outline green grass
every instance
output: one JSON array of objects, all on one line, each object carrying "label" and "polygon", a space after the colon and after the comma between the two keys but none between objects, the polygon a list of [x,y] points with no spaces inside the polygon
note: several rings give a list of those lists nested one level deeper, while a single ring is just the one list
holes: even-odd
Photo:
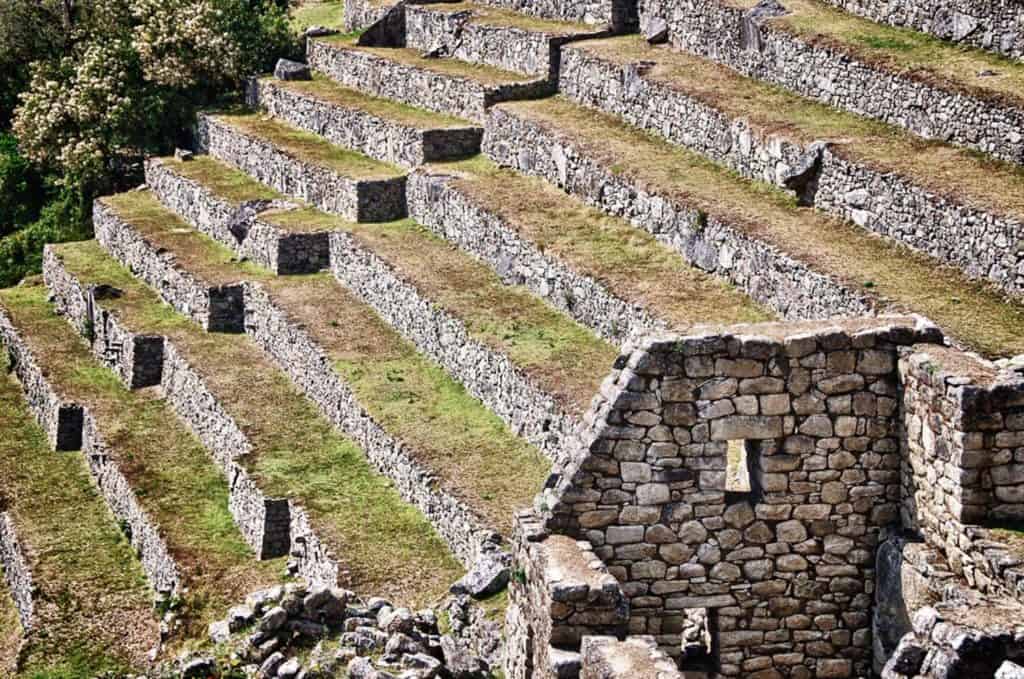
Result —
[{"label": "green grass", "polygon": [[[24,652],[20,675],[34,677],[84,677],[104,671],[125,671],[142,666],[145,652],[156,640],[156,623],[152,609],[152,595],[133,551],[92,483],[82,455],[75,452],[56,453],[50,450],[46,438],[25,405],[19,384],[8,372],[7,352],[0,352],[0,487],[10,502],[9,508],[24,550],[28,553],[34,582],[38,589],[36,601],[37,630]],[[18,624],[12,601],[5,591],[2,621]],[[17,289],[21,300],[42,293],[40,288]],[[12,291],[3,292],[3,301],[8,302]],[[2,640],[6,644],[8,627],[4,626]]]},{"label": "green grass", "polygon": [[473,17],[470,22],[487,26],[508,27],[536,33],[547,33],[555,35],[595,34],[601,28],[585,24],[542,18],[500,7],[492,7],[482,3],[464,2],[446,2],[441,4],[431,4],[426,10],[449,13],[472,11]]},{"label": "green grass", "polygon": [[699,155],[676,146],[655,135],[638,130],[613,117],[588,110],[557,97],[546,100],[501,105],[555,133],[569,137],[588,156],[607,166],[619,163],[623,177],[723,221],[753,237],[767,241],[816,270],[843,281],[851,288],[882,299],[893,310],[918,312],[932,319],[953,337],[986,356],[1004,356],[1024,353],[1024,305],[1006,300],[998,291],[953,269],[866,232],[852,224],[826,217],[810,208],[798,208],[793,197],[765,183],[746,180]]},{"label": "green grass", "polygon": [[292,9],[290,23],[294,30],[301,32],[312,26],[322,26],[342,31],[344,30],[344,2],[328,0],[323,2],[315,0],[306,0]]},{"label": "green grass", "polygon": [[266,84],[299,93],[341,106],[356,108],[413,127],[425,129],[461,128],[474,126],[475,124],[455,117],[421,109],[392,100],[371,96],[342,86],[317,72],[310,81],[282,81],[268,77],[263,80]]},{"label": "green grass", "polygon": [[245,134],[262,138],[281,150],[301,160],[328,168],[345,177],[363,180],[388,179],[404,175],[403,171],[396,166],[372,159],[360,153],[331,144],[318,135],[297,129],[258,113],[231,113],[212,114],[214,119]]},{"label": "green grass", "polygon": [[[0,565],[0,676],[5,676],[13,673],[18,651],[21,641],[22,631],[19,615],[13,599],[4,579],[4,569]],[[0,359],[1,362],[7,359]]]},{"label": "green grass", "polygon": [[[414,507],[405,503],[386,478],[375,473],[355,444],[337,432],[247,336],[208,333],[162,304],[157,295],[92,242],[64,246],[58,250],[70,272],[83,284],[108,284],[122,289],[122,296],[103,303],[136,333],[165,333],[194,368],[253,445],[253,453],[239,461],[251,471],[262,489],[270,496],[295,498],[309,511],[315,530],[331,547],[347,571],[347,585],[367,595],[384,595],[418,606],[437,600],[463,571],[429,523]],[[172,321],[148,322],[170,314]]]},{"label": "green grass", "polygon": [[53,384],[68,399],[86,405],[98,421],[105,440],[141,504],[159,528],[173,557],[183,569],[190,591],[181,603],[185,638],[203,634],[207,622],[254,589],[280,579],[284,564],[282,559],[258,563],[236,529],[228,511],[228,491],[225,481],[198,440],[180,424],[167,404],[149,391],[129,392],[112,372],[99,365],[91,356],[85,344],[46,302],[46,289],[36,285],[0,291],[0,300],[30,343]]}]

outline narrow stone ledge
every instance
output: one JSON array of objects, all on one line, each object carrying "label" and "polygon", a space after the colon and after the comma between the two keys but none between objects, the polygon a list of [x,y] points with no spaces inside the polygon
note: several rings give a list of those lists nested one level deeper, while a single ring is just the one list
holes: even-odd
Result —
[{"label": "narrow stone ledge", "polygon": [[[156,197],[169,209],[180,214],[202,211],[193,222],[199,225],[205,234],[246,258],[280,275],[314,273],[327,267],[329,243],[328,231],[314,231],[303,233],[288,232],[260,218],[259,211],[262,206],[245,204],[238,206],[223,201],[213,205],[203,200],[204,188],[197,182],[178,173],[160,158],[150,158],[145,163],[146,183]],[[244,231],[241,239],[237,236]],[[240,232],[239,225],[244,227]]]},{"label": "narrow stone ledge", "polygon": [[484,208],[452,185],[452,177],[421,170],[409,175],[407,186],[410,217],[491,266],[507,285],[522,285],[610,341],[622,344],[627,338],[665,329],[668,325],[644,309],[619,298],[591,277],[579,274],[557,259],[546,255],[535,245],[519,235],[501,216]]},{"label": "narrow stone ledge", "polygon": [[137,276],[159,292],[173,308],[192,319],[209,332],[244,332],[244,287],[241,283],[218,286],[206,285],[177,265],[172,254],[156,249],[123,221],[111,207],[99,200],[94,203],[93,225],[96,239],[114,258],[119,260]]},{"label": "narrow stone ledge", "polygon": [[823,0],[835,6],[877,22],[924,32],[960,45],[970,45],[1019,59],[1024,58],[1024,8],[1010,0],[994,1],[985,3],[954,0],[902,0],[895,2],[883,0]]},{"label": "narrow stone ledge", "polygon": [[309,40],[307,57],[311,66],[341,84],[372,95],[386,98],[433,111],[458,117],[482,124],[485,120],[487,108],[502,101],[534,98],[552,93],[555,85],[546,79],[500,83],[489,83],[430,69],[426,60],[422,66],[404,63],[386,57],[386,50],[373,51],[317,40]]},{"label": "narrow stone ledge", "polygon": [[405,216],[405,177],[401,176],[384,179],[362,179],[346,176],[333,169],[302,160],[277,147],[268,139],[245,133],[240,129],[210,115],[200,115],[197,127],[197,145],[200,150],[239,169],[259,181],[285,194],[299,198],[325,211],[355,222],[389,221]]},{"label": "narrow stone ledge", "polygon": [[5,579],[17,609],[23,632],[31,631],[35,623],[34,610],[35,606],[34,597],[35,588],[31,571],[19,542],[15,525],[9,512],[3,510],[0,514],[0,565],[2,565]]},{"label": "narrow stone ledge", "polygon": [[[180,571],[155,525],[140,506],[128,481],[108,453],[98,424],[90,413],[80,406],[74,406],[79,414],[79,428],[80,448],[86,459],[92,477],[113,514],[125,527],[124,531],[137,554],[153,589],[161,596],[173,596],[182,584]],[[43,429],[48,431],[53,421],[54,405],[62,401],[44,376],[25,340],[7,314],[0,308],[0,340],[10,354],[30,408]]]},{"label": "narrow stone ledge", "polygon": [[609,214],[627,219],[652,233],[660,242],[679,251],[688,262],[731,283],[755,300],[773,309],[786,319],[799,320],[872,313],[877,302],[814,270],[768,243],[745,234],[740,229],[703,212],[635,184],[588,157],[585,150],[565,135],[551,131],[503,107],[491,109],[482,150],[497,163],[546,180]]},{"label": "narrow stone ledge", "polygon": [[381,258],[361,246],[348,233],[333,233],[331,241],[331,268],[335,277],[358,297],[375,309],[382,317],[421,351],[435,361],[505,422],[511,430],[542,451],[559,467],[574,450],[581,421],[564,410],[555,398],[540,388],[503,353],[496,351],[473,339],[462,321],[431,302]]},{"label": "narrow stone ledge", "polygon": [[549,27],[519,27],[500,20],[490,21],[485,7],[459,4],[454,8],[450,5],[435,7],[429,5],[409,5],[405,6],[406,42],[408,47],[427,52],[440,49],[445,57],[543,78],[555,82],[558,78],[561,47],[575,40],[606,36],[611,32],[604,30],[582,30],[569,24],[559,27],[555,24]]},{"label": "narrow stone ledge", "polygon": [[346,105],[318,97],[307,91],[281,84],[266,78],[250,80],[246,98],[250,106],[261,108],[271,115],[304,130],[320,135],[333,144],[356,150],[372,158],[410,168],[429,162],[438,162],[471,156],[478,152],[483,130],[468,123],[462,127],[414,125],[378,114],[356,104]]},{"label": "narrow stone ledge", "polygon": [[[763,132],[753,128],[745,118],[732,116],[704,100],[646,74],[665,50],[650,50],[651,62],[614,62],[597,55],[587,45],[564,48],[559,91],[577,103],[618,116],[631,123],[721,163],[747,177],[795,190],[801,200],[960,269],[971,277],[988,279],[1010,294],[1024,297],[1024,253],[1014,246],[1022,229],[1021,219],[985,208],[956,197],[954,185],[944,195],[908,177],[863,160],[830,145],[827,140],[808,144],[794,140],[784,132]],[[794,179],[803,179],[808,185],[793,186]],[[804,178],[794,176],[804,168],[809,174]],[[748,85],[737,77],[736,87]]]},{"label": "narrow stone ledge", "polygon": [[751,77],[765,80],[833,106],[904,127],[924,137],[944,140],[981,151],[1011,162],[1024,163],[1024,103],[994,94],[987,94],[966,85],[947,82],[938,85],[938,77],[926,78],[867,62],[825,36],[804,39],[770,20],[747,19],[747,9],[729,6],[721,0],[686,0],[675,4],[659,0],[643,0],[641,12],[642,25],[659,18],[667,21],[674,46],[713,59]]},{"label": "narrow stone ledge", "polygon": [[654,636],[631,636],[622,641],[609,636],[588,636],[583,638],[581,649],[581,666],[580,679],[683,679],[684,675],[679,670],[673,660],[659,650]]}]

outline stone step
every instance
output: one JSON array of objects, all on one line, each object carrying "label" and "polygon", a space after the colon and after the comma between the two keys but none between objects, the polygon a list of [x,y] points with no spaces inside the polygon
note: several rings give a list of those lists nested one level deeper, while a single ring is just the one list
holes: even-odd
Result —
[{"label": "stone step", "polygon": [[424,168],[411,174],[407,183],[410,217],[492,267],[507,285],[523,285],[612,343],[621,344],[629,338],[669,329],[680,330],[702,322],[735,323],[765,319],[768,315],[745,296],[686,263],[683,257],[651,236],[632,227],[627,221],[606,215],[537,178],[502,169],[484,158]]},{"label": "stone step", "polygon": [[[337,278],[462,383],[515,430],[554,459],[568,455],[581,418],[608,368],[617,356],[614,348],[524,290],[505,286],[494,272],[409,220],[369,226],[334,219],[331,228],[331,269]],[[228,214],[231,200],[212,208],[200,208],[193,198],[183,198],[166,185],[158,199],[190,221],[206,214]],[[318,217],[307,212],[293,211],[273,215],[273,221],[304,221]],[[97,227],[97,238],[106,243],[104,231]],[[181,190],[194,193],[194,181]],[[201,231],[212,233],[216,227],[200,227]]]},{"label": "stone step", "polygon": [[725,278],[785,318],[794,320],[865,314],[880,309],[904,309],[930,317],[959,342],[989,356],[1017,355],[1024,349],[1019,329],[1024,321],[1024,307],[952,269],[873,236],[854,226],[797,206],[792,198],[771,186],[736,178],[734,173],[654,135],[626,125],[614,117],[583,108],[559,97],[545,101],[504,104],[491,111],[484,139],[484,151],[498,163],[548,180],[588,203],[646,229],[702,269]]},{"label": "stone step", "polygon": [[757,0],[645,0],[641,12],[643,25],[649,27],[662,20],[667,23],[671,44],[724,64],[744,74],[778,85],[835,107],[902,126],[926,138],[938,139],[984,152],[1007,161],[1024,164],[1024,65],[980,50],[951,45],[926,34],[885,26],[844,12],[817,0],[789,0],[757,6]]},{"label": "stone step", "polygon": [[[279,580],[285,564],[280,560],[257,562],[233,524],[228,508],[228,487],[201,444],[176,418],[168,403],[154,390],[131,391],[91,355],[88,345],[48,302],[48,292],[39,282],[0,291],[0,330],[4,343],[15,357],[15,370],[39,421],[48,422],[46,404],[56,401],[78,404],[83,410],[82,450],[93,482],[128,536],[151,586],[162,597],[183,600],[184,606],[173,633],[176,639],[204,629],[206,617],[218,614],[251,591]],[[109,557],[90,543],[89,555],[82,563]],[[47,512],[61,505],[47,501]]]},{"label": "stone step", "polygon": [[[403,502],[386,479],[376,474],[353,442],[335,433],[330,424],[249,337],[207,333],[186,318],[166,308],[155,292],[129,273],[92,241],[50,247],[43,265],[47,283],[59,309],[81,330],[92,329],[93,351],[114,367],[124,361],[104,348],[127,345],[126,337],[163,336],[161,389],[179,417],[200,438],[230,483],[230,510],[244,537],[260,559],[290,555],[292,572],[310,583],[341,584],[365,594],[382,595],[420,604],[442,596],[462,570],[421,515]],[[117,296],[99,300],[90,290],[116,288]]]},{"label": "stone step", "polygon": [[0,497],[0,584],[3,600],[0,616],[0,672],[15,677],[15,662],[20,663],[21,677],[47,674],[65,662],[72,649],[91,655],[90,666],[81,669],[92,676],[104,663],[140,669],[145,666],[145,653],[160,640],[156,618],[152,611],[152,592],[145,586],[145,576],[137,558],[90,480],[90,472],[81,454],[53,452],[22,395],[22,388],[12,374],[7,352],[0,352]]},{"label": "stone step", "polygon": [[[140,274],[172,307],[181,304],[172,287],[159,282],[177,278],[170,268],[212,281],[246,279],[247,330],[253,339],[316,405],[332,424],[356,441],[377,470],[390,478],[405,499],[419,508],[464,564],[470,565],[497,530],[507,529],[511,508],[528,506],[546,478],[549,465],[539,452],[511,434],[498,419],[393,331],[372,310],[343,289],[329,274],[284,278],[236,261],[232,254],[167,211],[162,220],[101,220],[106,243],[139,242],[149,253],[122,248],[115,251],[132,255],[121,262]],[[219,210],[183,202],[196,208],[186,214],[190,220]],[[501,473],[509,464],[519,470],[515,476]],[[211,193],[206,203],[222,200]],[[173,256],[161,258],[155,253],[163,251]]]},{"label": "stone step", "polygon": [[554,82],[558,77],[561,46],[574,41],[608,35],[610,30],[584,24],[547,20],[528,16],[512,10],[469,2],[446,3],[405,6],[406,47],[474,64],[484,65],[529,76],[544,78]]},{"label": "stone step", "polygon": [[974,152],[923,139],[882,123],[841,112],[743,76],[713,62],[665,47],[651,47],[636,35],[571,45],[564,50],[560,92],[578,103],[618,115],[628,122],[725,164],[742,175],[794,190],[802,204],[813,205],[959,268],[972,277],[989,279],[1009,294],[1024,295],[1024,173],[1019,166],[981,158]]},{"label": "stone step", "polygon": [[465,119],[482,125],[487,108],[498,102],[544,96],[554,91],[554,84],[546,77],[525,76],[491,67],[471,64],[453,59],[426,58],[416,49],[359,46],[352,36],[334,36],[309,40],[307,46],[307,60],[312,67],[340,84],[373,96],[386,98],[409,105]]},{"label": "stone step", "polygon": [[317,135],[297,129],[260,114],[242,113],[238,114],[202,114],[199,118],[196,137],[198,149],[235,166],[270,186],[307,201],[326,211],[354,221],[385,221],[405,216],[405,177],[399,168],[330,144]]},{"label": "stone step", "polygon": [[363,94],[355,90],[340,86],[320,74],[315,74],[311,81],[283,81],[268,77],[251,80],[247,93],[248,103],[291,125],[323,137],[332,143],[357,151],[377,160],[410,168],[429,162],[451,160],[477,154],[483,129],[469,122]]},{"label": "stone step", "polygon": [[1024,23],[1024,6],[1014,2],[942,3],[938,5],[932,0],[903,0],[896,2],[885,0],[824,0],[836,7],[877,22],[928,33],[959,45],[969,45],[1019,59],[1024,57],[1024,33],[1019,29]]}]

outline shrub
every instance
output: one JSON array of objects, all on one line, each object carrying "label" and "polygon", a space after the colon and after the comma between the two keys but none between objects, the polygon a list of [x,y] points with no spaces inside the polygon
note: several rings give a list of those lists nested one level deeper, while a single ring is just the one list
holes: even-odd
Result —
[{"label": "shrub", "polygon": [[45,201],[46,195],[42,179],[19,152],[15,138],[8,134],[0,134],[0,237],[6,236],[22,226],[36,219]]}]

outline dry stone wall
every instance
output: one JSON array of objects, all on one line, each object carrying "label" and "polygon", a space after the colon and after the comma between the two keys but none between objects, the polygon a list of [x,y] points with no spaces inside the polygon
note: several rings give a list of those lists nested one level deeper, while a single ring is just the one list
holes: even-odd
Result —
[{"label": "dry stone wall", "polygon": [[1024,161],[1024,102],[998,100],[973,91],[940,88],[924,78],[874,66],[826,45],[804,41],[770,21],[771,12],[758,18],[719,0],[684,0],[678,3],[659,0],[641,0],[640,5],[641,23],[646,26],[659,19],[666,21],[673,45],[722,63],[746,75],[776,84],[827,104],[904,127],[924,137],[939,139],[985,152],[1002,159],[1019,163]]},{"label": "dry stone wall", "polygon": [[328,234],[325,230],[306,233],[289,233],[260,218],[261,213],[267,210],[295,208],[295,203],[283,204],[279,201],[251,201],[237,205],[222,201],[212,201],[207,198],[208,192],[200,183],[183,176],[159,159],[148,159],[144,167],[147,185],[156,197],[169,209],[202,226],[202,232],[254,262],[280,275],[310,273],[322,270],[328,266]]},{"label": "dry stone wall", "polygon": [[1024,8],[1014,0],[824,0],[844,10],[879,22],[929,33],[945,40],[993,51],[1018,59],[1024,56]]},{"label": "dry stone wall", "polygon": [[95,201],[93,213],[95,239],[114,257],[120,261],[135,275],[159,292],[173,308],[194,320],[205,329],[212,332],[242,332],[244,320],[244,291],[241,283],[218,286],[208,286],[175,265],[173,254],[155,248],[145,238],[129,227],[117,213],[101,201]]},{"label": "dry stone wall", "polygon": [[484,124],[487,108],[498,102],[543,96],[553,92],[553,85],[546,78],[525,82],[488,85],[467,78],[457,77],[390,60],[368,53],[335,47],[324,41],[310,40],[307,56],[310,66],[345,86],[356,88],[365,93],[395,100],[429,110],[459,117],[480,124]]},{"label": "dry stone wall", "polygon": [[18,538],[14,521],[9,512],[3,510],[0,514],[0,565],[3,569],[3,575],[15,604],[23,631],[29,632],[34,626],[34,596],[35,589],[31,572]]},{"label": "dry stone wall", "polygon": [[541,388],[503,353],[473,339],[462,321],[421,295],[415,286],[406,281],[386,262],[358,244],[350,234],[337,232],[331,236],[331,267],[335,277],[361,299],[371,306],[391,325],[443,368],[506,423],[511,430],[544,452],[557,467],[563,464],[574,447],[581,420]]},{"label": "dry stone wall", "polygon": [[607,636],[592,636],[584,637],[582,642],[580,679],[619,679],[625,677],[633,679],[683,679],[684,675],[680,673],[674,662],[658,649],[654,636],[632,636],[623,641]]},{"label": "dry stone wall", "polygon": [[610,341],[620,344],[630,337],[665,329],[666,323],[655,318],[647,310],[618,298],[593,278],[578,273],[555,257],[544,254],[539,247],[522,237],[504,218],[480,205],[454,185],[456,178],[426,171],[416,171],[409,176],[407,187],[410,216],[419,223],[489,264],[507,285],[522,285]]},{"label": "dry stone wall", "polygon": [[1024,251],[1016,247],[1023,226],[1017,218],[976,206],[950,195],[944,195],[890,171],[877,168],[823,139],[808,145],[792,141],[783,133],[763,132],[752,127],[744,118],[732,118],[711,104],[645,76],[644,63],[620,65],[596,57],[583,48],[564,48],[559,92],[579,103],[607,112],[726,165],[745,176],[787,188],[794,176],[809,167],[817,167],[812,177],[804,178],[798,193],[801,200],[879,234],[890,237],[946,263],[956,266],[971,276],[990,280],[1009,293],[1024,296]]},{"label": "dry stone wall", "polygon": [[[589,541],[630,602],[628,633],[654,635],[666,651],[677,656],[695,611],[706,620],[712,642],[681,662],[712,660],[720,676],[769,677],[777,667],[794,676],[829,678],[863,676],[871,664],[871,612],[875,587],[874,556],[881,528],[900,520],[900,478],[898,346],[942,341],[939,330],[918,318],[894,318],[841,325],[751,326],[687,337],[652,338],[620,359],[623,368],[612,372],[588,417],[587,449],[541,499],[547,530]],[[749,490],[727,485],[728,442],[741,443],[750,477]]]},{"label": "dry stone wall", "polygon": [[468,123],[461,127],[420,128],[407,125],[390,118],[381,117],[366,110],[323,100],[280,86],[270,79],[251,79],[247,89],[247,103],[297,127],[319,135],[334,144],[358,151],[372,158],[409,168],[413,168],[428,162],[436,162],[471,156],[479,151],[482,129]]},{"label": "dry stone wall", "polygon": [[345,176],[325,166],[316,165],[295,157],[262,138],[247,134],[210,116],[200,115],[197,126],[196,141],[198,149],[241,170],[255,179],[287,195],[301,199],[325,211],[355,222],[372,222],[387,221],[405,217],[405,176],[382,179],[356,179]]},{"label": "dry stone wall", "polygon": [[511,109],[497,107],[491,110],[482,150],[497,163],[547,180],[587,203],[647,230],[664,244],[677,250],[694,266],[725,279],[786,319],[826,318],[839,315],[871,314],[875,304],[873,300],[832,278],[818,273],[769,244],[746,235],[740,228],[665,195],[660,195],[589,157],[567,137],[516,115]]},{"label": "dry stone wall", "polygon": [[636,3],[629,0],[486,0],[485,4],[513,10],[520,13],[543,18],[607,27],[617,33],[635,31],[638,24]]}]

